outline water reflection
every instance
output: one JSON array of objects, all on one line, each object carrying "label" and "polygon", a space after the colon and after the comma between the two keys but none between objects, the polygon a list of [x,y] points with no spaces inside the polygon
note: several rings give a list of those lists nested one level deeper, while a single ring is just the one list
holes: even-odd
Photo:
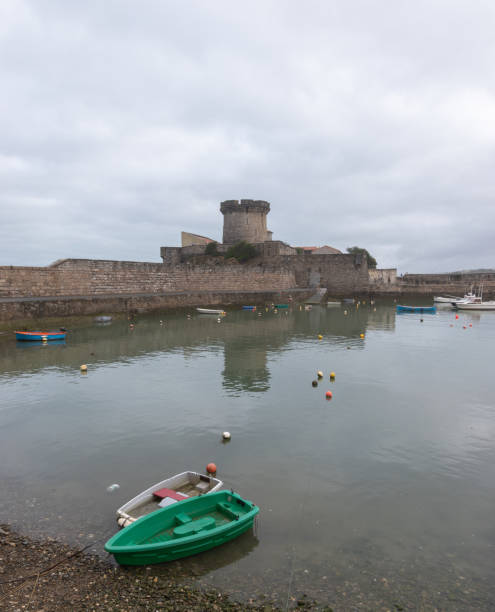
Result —
[{"label": "water reflection", "polygon": [[[64,346],[40,346],[20,350],[11,336],[0,342],[0,487],[0,521],[13,521],[43,534],[102,538],[115,532],[115,509],[154,482],[189,468],[201,470],[210,461],[217,463],[222,480],[261,507],[259,538],[246,537],[228,546],[182,563],[215,581],[252,594],[251,580],[286,603],[289,571],[293,587],[330,603],[336,589],[356,588],[373,609],[390,608],[391,599],[375,600],[381,592],[426,594],[426,609],[449,609],[438,593],[458,592],[457,581],[485,602],[493,595],[493,529],[495,438],[494,382],[491,373],[491,355],[495,338],[495,318],[488,313],[459,315],[446,311],[422,320],[416,315],[396,317],[394,303],[371,306],[366,304],[260,313],[232,311],[218,323],[216,317],[186,317],[186,311],[137,318],[133,330],[127,321],[115,320],[111,327],[97,327],[91,322],[72,329]],[[317,389],[310,386],[317,369],[325,373]],[[232,432],[230,444],[221,444],[221,431]],[[105,490],[110,483],[120,483],[120,489],[111,495]],[[80,376],[79,365],[88,363],[88,376]],[[325,400],[325,389],[332,389],[333,400]],[[336,609],[351,608],[343,598]],[[336,371],[336,381],[329,381],[329,371]]]}]

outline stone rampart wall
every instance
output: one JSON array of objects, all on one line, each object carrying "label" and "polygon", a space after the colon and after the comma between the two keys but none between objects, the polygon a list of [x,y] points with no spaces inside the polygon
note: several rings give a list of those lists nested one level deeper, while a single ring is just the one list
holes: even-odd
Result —
[{"label": "stone rampart wall", "polygon": [[321,255],[315,255],[308,252],[294,256],[278,257],[277,260],[281,266],[291,266],[295,274],[297,287],[326,287],[331,296],[346,296],[354,294],[367,293],[369,284],[368,269],[366,259],[357,257],[349,254]]},{"label": "stone rampart wall", "polygon": [[91,315],[114,313],[141,313],[172,308],[176,308],[200,306],[224,306],[243,304],[260,304],[286,302],[292,299],[296,301],[304,300],[311,293],[307,290],[291,289],[287,291],[204,291],[171,292],[164,294],[106,295],[90,296],[78,296],[27,298],[0,298],[0,322],[12,322],[23,320],[56,317]]},{"label": "stone rampart wall", "polygon": [[44,268],[30,267],[0,267],[0,297],[91,296],[105,294],[123,294],[158,293],[182,291],[236,291],[282,290],[294,288],[296,284],[294,272],[288,266],[227,264],[219,265],[192,265],[182,264],[171,266],[155,263],[90,260],[64,260],[52,266]]}]

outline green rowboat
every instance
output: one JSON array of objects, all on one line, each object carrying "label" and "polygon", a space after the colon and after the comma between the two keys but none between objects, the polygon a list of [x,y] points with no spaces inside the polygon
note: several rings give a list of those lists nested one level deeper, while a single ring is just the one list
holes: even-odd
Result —
[{"label": "green rowboat", "polygon": [[251,502],[240,497],[237,493],[226,491],[218,491],[207,495],[189,498],[146,515],[113,536],[105,545],[105,550],[114,555],[117,562],[123,565],[145,565],[170,561],[202,552],[234,539],[252,527],[254,519],[260,509]]},{"label": "green rowboat", "polygon": [[274,308],[279,309],[285,309],[289,308],[289,305],[287,304],[275,304]]}]

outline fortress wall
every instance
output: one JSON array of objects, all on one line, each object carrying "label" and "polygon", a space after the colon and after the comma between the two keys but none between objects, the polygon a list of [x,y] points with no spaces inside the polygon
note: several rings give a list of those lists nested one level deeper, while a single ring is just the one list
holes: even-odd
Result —
[{"label": "fortress wall", "polygon": [[219,266],[182,264],[171,266],[155,263],[88,260],[64,260],[49,267],[0,267],[0,296],[5,298],[63,296],[92,296],[112,294],[147,294],[182,291],[236,291],[283,290],[295,287],[295,274],[288,266],[224,264]]},{"label": "fortress wall", "polygon": [[305,253],[294,256],[280,257],[276,258],[280,265],[285,266],[289,265],[294,269],[297,287],[326,287],[331,296],[347,296],[356,293],[362,293],[367,292],[369,283],[367,262],[365,258],[357,258],[353,255],[346,254],[324,255],[317,255],[309,253]]}]

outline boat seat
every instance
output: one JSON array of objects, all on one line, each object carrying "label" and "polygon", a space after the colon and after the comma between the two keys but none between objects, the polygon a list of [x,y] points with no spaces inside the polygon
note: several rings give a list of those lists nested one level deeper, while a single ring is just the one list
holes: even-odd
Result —
[{"label": "boat seat", "polygon": [[177,522],[182,525],[191,522],[192,520],[190,516],[183,512],[179,513],[178,512],[175,516]]},{"label": "boat seat", "polygon": [[213,529],[216,525],[215,518],[207,516],[197,520],[181,525],[177,527],[172,531],[175,536],[184,536],[193,535],[201,531],[206,530]]},{"label": "boat seat", "polygon": [[228,518],[236,520],[239,518],[239,513],[235,512],[234,508],[233,510],[232,504],[230,504],[226,502],[219,502],[217,505],[217,509],[222,513],[228,517]]},{"label": "boat seat", "polygon": [[180,493],[174,490],[167,488],[163,488],[153,492],[153,495],[158,498],[161,499],[168,497],[177,501],[181,501],[189,496],[185,494]]}]

